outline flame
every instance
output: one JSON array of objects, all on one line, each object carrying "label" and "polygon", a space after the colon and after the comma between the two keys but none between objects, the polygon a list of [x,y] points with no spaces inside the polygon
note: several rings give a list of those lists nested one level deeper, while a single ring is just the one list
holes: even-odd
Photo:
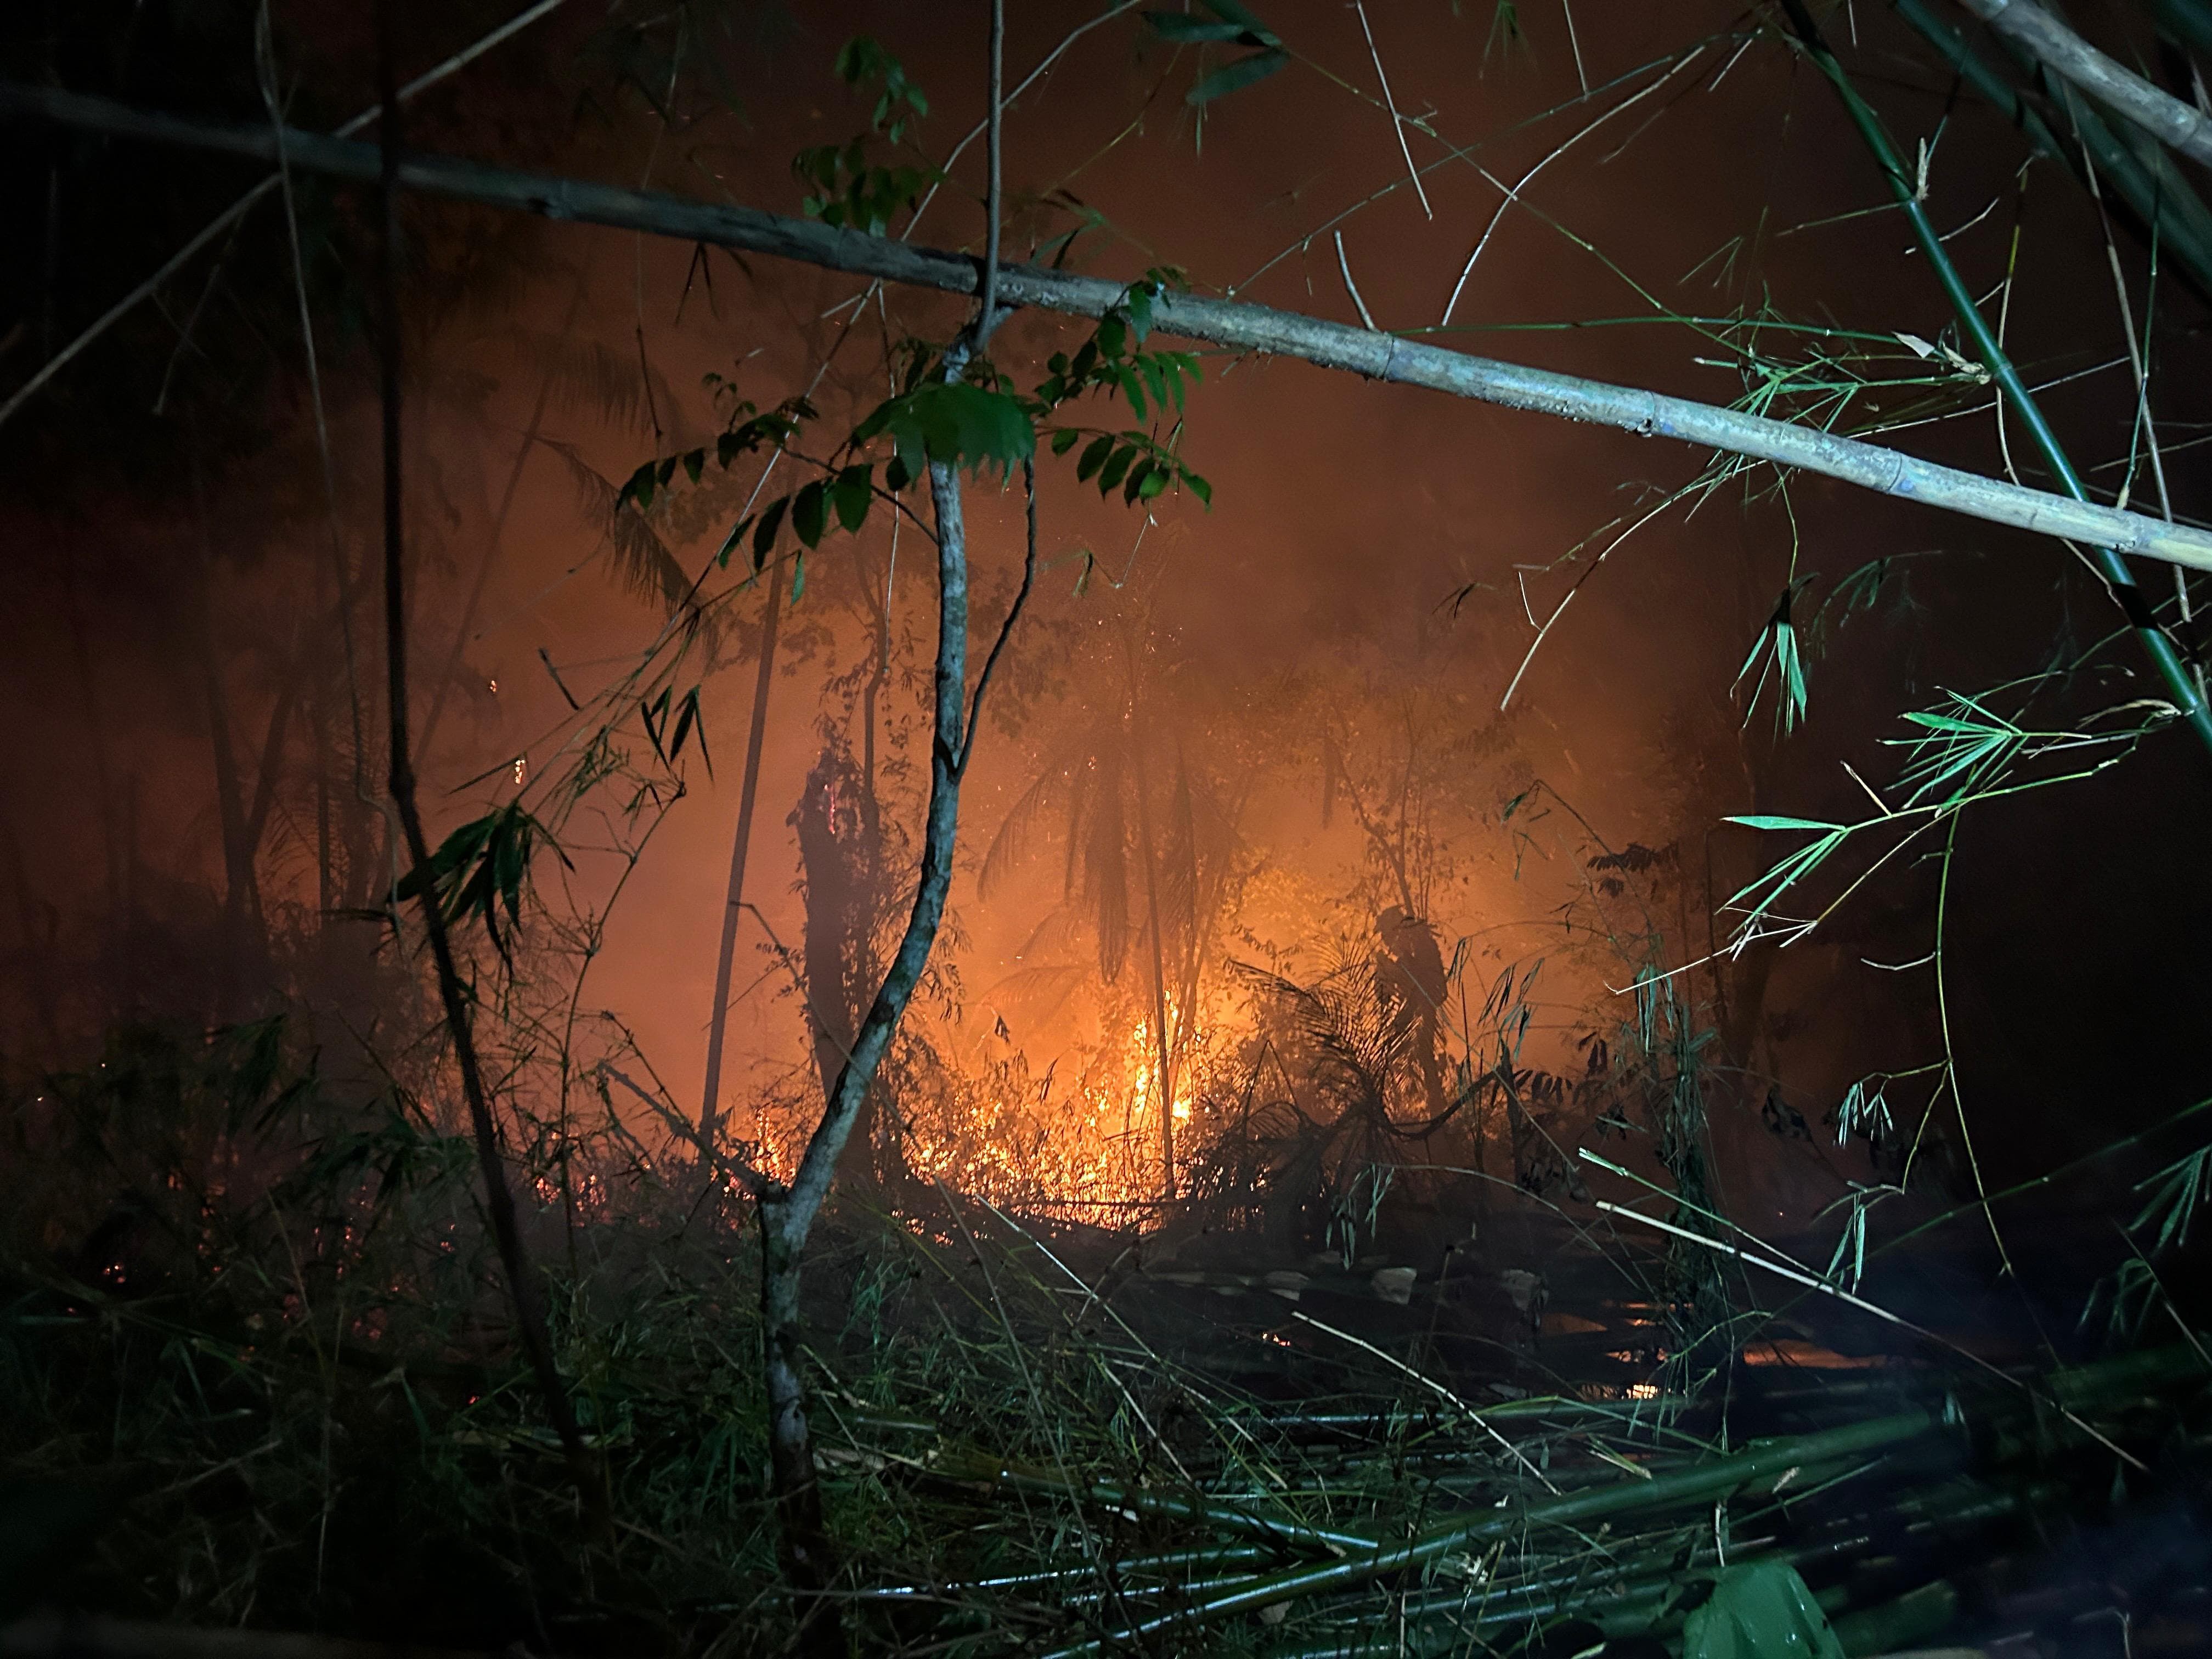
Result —
[{"label": "flame", "polygon": [[[1164,1185],[1158,1115],[1162,1095],[1158,1050],[1150,1020],[1141,1018],[1096,1054],[1073,1087],[1052,1093],[1049,1084],[1021,1097],[980,1097],[967,1112],[945,1114],[915,1122],[906,1155],[917,1173],[991,1202],[1070,1219],[1111,1220],[1114,1212],[1146,1206],[1161,1198]],[[1178,1126],[1195,1116],[1194,1063],[1205,1032],[1200,1030],[1185,1044],[1169,1107]],[[1187,1148],[1178,1144],[1178,1165]]]}]

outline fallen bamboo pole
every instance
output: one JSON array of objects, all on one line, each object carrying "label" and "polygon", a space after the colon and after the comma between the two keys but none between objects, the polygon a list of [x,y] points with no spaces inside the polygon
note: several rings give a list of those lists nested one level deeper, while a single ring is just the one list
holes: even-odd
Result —
[{"label": "fallen bamboo pole", "polygon": [[[2212,571],[2212,532],[2016,485],[1818,429],[1650,392],[1464,354],[1382,332],[1233,301],[1169,292],[1152,308],[1154,331],[1238,350],[1274,355],[1449,395],[1678,441],[1832,478],[1882,495],[2036,533]],[[483,205],[755,252],[909,286],[972,295],[981,280],[977,259],[739,206],[722,206],[418,152],[400,160],[396,181],[404,188]],[[377,149],[321,135],[185,119],[58,89],[0,82],[0,116],[273,161],[280,148],[291,168],[362,182],[378,177]],[[1122,301],[1125,283],[1019,264],[999,270],[998,302],[1096,319]]]},{"label": "fallen bamboo pole", "polygon": [[1579,1526],[1621,1515],[1674,1508],[1712,1500],[1746,1486],[1839,1457],[1893,1449],[1937,1431],[1940,1421],[1928,1412],[1917,1410],[1786,1440],[1645,1481],[1632,1481],[1455,1518],[1426,1529],[1404,1542],[1347,1559],[1280,1571],[1208,1595],[1187,1607],[1129,1624],[1109,1634],[1058,1649],[1048,1659],[1078,1659],[1170,1631],[1183,1632],[1234,1615],[1428,1565],[1472,1546],[1544,1527]]}]

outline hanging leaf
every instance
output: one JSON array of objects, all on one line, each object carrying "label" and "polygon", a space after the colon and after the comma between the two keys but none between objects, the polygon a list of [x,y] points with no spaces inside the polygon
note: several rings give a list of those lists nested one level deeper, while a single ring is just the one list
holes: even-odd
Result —
[{"label": "hanging leaf", "polygon": [[757,572],[762,568],[775,543],[790,501],[790,497],[781,497],[769,504],[761,515],[753,537],[753,568]]},{"label": "hanging leaf", "polygon": [[714,562],[718,568],[726,568],[730,557],[746,531],[754,522],[754,516],[748,514],[737,521],[720,546],[714,556]]},{"label": "hanging leaf", "polygon": [[433,853],[428,863],[404,874],[394,889],[395,899],[406,900],[429,892],[449,927],[474,918],[480,922],[502,960],[513,967],[508,942],[501,927],[498,912],[504,907],[510,930],[520,922],[521,890],[537,841],[543,839],[566,864],[569,861],[542,825],[518,803],[511,803],[458,828]]},{"label": "hanging leaf", "polygon": [[1287,53],[1278,47],[1239,58],[1203,77],[1186,95],[1186,104],[1197,108],[1254,84],[1279,71],[1290,60]]},{"label": "hanging leaf", "polygon": [[845,467],[830,487],[830,495],[838,521],[848,533],[855,533],[862,527],[872,502],[872,465],[861,465]]},{"label": "hanging leaf", "polygon": [[811,549],[818,547],[828,523],[828,501],[825,485],[818,480],[802,487],[793,497],[790,515],[792,528],[805,548]]},{"label": "hanging leaf", "polygon": [[1115,441],[1111,434],[1105,434],[1096,439],[1086,449],[1078,461],[1077,476],[1079,482],[1087,482],[1096,474],[1113,451]]},{"label": "hanging leaf", "polygon": [[1252,30],[1234,22],[1208,20],[1180,14],[1150,12],[1144,14],[1146,22],[1160,39],[1180,44],[1224,42],[1261,47],[1273,43],[1261,38]]}]

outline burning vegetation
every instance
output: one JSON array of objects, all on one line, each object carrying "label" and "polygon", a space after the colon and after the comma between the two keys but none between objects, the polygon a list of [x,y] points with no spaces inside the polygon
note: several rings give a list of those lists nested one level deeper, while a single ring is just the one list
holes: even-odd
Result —
[{"label": "burning vegetation", "polygon": [[[12,907],[0,1037],[0,1636],[8,1653],[363,1659],[372,1648],[545,1655],[1486,1655],[1562,1659],[1860,1659],[1942,1646],[2016,1659],[2212,1652],[2212,1439],[2199,1208],[2212,1187],[2203,1043],[2203,519],[2212,223],[2178,159],[2204,162],[2202,0],[2120,7],[2087,39],[2042,5],[1716,7],[1632,18],[1204,3],[1054,21],[980,0],[957,25],[741,3],[374,6],[373,29],[313,6],[98,3],[0,29],[5,223],[0,526],[22,798],[0,822]],[[1519,341],[1543,370],[1474,355],[1478,331]]]}]

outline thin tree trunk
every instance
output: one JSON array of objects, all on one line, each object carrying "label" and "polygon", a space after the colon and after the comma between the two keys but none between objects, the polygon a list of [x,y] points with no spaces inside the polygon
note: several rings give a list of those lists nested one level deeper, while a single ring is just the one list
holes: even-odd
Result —
[{"label": "thin tree trunk", "polygon": [[959,479],[952,466],[933,461],[928,469],[939,539],[939,613],[929,797],[915,905],[897,950],[826,1102],[790,1188],[763,1186],[758,1197],[763,1253],[763,1301],[764,1380],[768,1399],[771,1470],[787,1577],[801,1602],[801,1651],[821,1659],[844,1659],[845,1644],[836,1604],[826,1595],[836,1574],[814,1464],[803,1379],[800,1272],[806,1240],[895,1030],[918,987],[941,922],[951,880],[965,747],[963,737],[969,598],[966,548]]},{"label": "thin tree trunk", "polygon": [[196,459],[193,471],[194,510],[201,544],[195,601],[194,636],[209,726],[225,874],[222,957],[212,978],[216,988],[218,1018],[228,1018],[234,1012],[240,959],[246,951],[248,922],[258,915],[258,896],[254,890],[253,852],[246,839],[246,813],[235,751],[228,698],[214,634],[214,551],[204,487]]},{"label": "thin tree trunk", "polygon": [[50,959],[54,954],[58,931],[52,920],[56,912],[50,900],[44,906],[49,920],[46,939],[41,941],[38,931],[39,904],[27,872],[20,840],[10,820],[0,819],[0,837],[4,837],[5,850],[14,890],[23,945],[24,972],[31,991],[30,999],[46,1043],[46,1066],[58,1068],[65,1060],[58,990],[63,980],[58,963]]},{"label": "thin tree trunk", "polygon": [[[383,95],[380,264],[384,548],[390,791],[412,865],[428,876],[431,855],[418,810],[410,753],[402,475],[400,347],[398,293],[398,113],[392,62],[392,0],[379,0],[380,74]],[[556,1364],[537,1280],[523,1241],[473,1037],[468,996],[462,984],[435,882],[423,881],[419,896],[441,1001],[471,1123],[489,1213],[523,1345],[586,1510],[603,1515],[605,1495]]]},{"label": "thin tree trunk", "polygon": [[1139,836],[1144,852],[1154,1012],[1154,1035],[1157,1060],[1157,1105],[1159,1111],[1164,1196],[1171,1202],[1177,1197],[1173,1119],[1173,1093],[1164,971],[1164,950],[1158,894],[1158,854],[1150,806],[1149,771],[1146,755],[1140,746],[1134,757]]},{"label": "thin tree trunk", "polygon": [[77,599],[73,566],[64,570],[64,595],[76,672],[94,764],[111,933],[120,918],[120,846],[116,819],[117,807],[105,726],[96,680],[92,668],[85,623]]},{"label": "thin tree trunk", "polygon": [[315,745],[317,890],[318,916],[327,919],[335,906],[331,811],[331,771],[334,758],[330,736],[328,705],[319,686],[312,708]]},{"label": "thin tree trunk", "polygon": [[[939,609],[930,761],[931,784],[914,907],[886,975],[862,1023],[789,1188],[763,1182],[757,1186],[763,1242],[763,1367],[769,1408],[771,1469],[790,1583],[810,1604],[802,1608],[801,1650],[819,1659],[844,1659],[843,1626],[835,1601],[823,1595],[834,1571],[815,1472],[801,1368],[800,1270],[805,1245],[876,1073],[921,980],[941,924],[952,874],[960,791],[989,680],[1034,585],[1037,543],[1034,467],[1026,467],[1027,532],[1023,580],[969,698],[966,689],[969,573],[960,482],[953,463],[933,459],[927,472],[937,526]],[[945,354],[944,376],[956,381],[1000,321],[997,303],[1000,207],[1001,80],[1005,0],[992,0],[990,24],[986,254],[978,284],[982,300],[970,329]]]},{"label": "thin tree trunk", "polygon": [[783,585],[779,574],[772,568],[766,576],[769,590],[737,825],[733,837],[726,901],[718,948],[700,1119],[702,1157],[711,1165],[720,1121],[720,1096],[736,940],[742,913],[749,845],[756,805],[779,633]]}]

